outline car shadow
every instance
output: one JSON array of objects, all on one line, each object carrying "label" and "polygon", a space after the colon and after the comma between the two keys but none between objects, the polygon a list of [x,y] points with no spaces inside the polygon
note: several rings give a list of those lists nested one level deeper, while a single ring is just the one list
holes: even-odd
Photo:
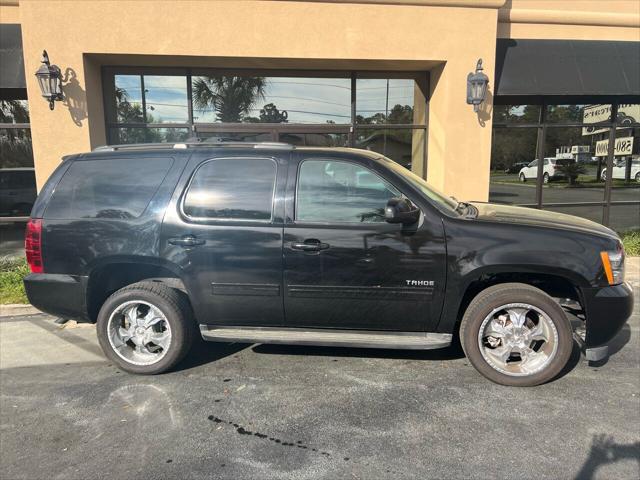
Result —
[{"label": "car shadow", "polygon": [[177,372],[193,368],[223,359],[249,347],[252,344],[238,343],[208,342],[198,338],[195,342],[187,355],[172,371]]},{"label": "car shadow", "polygon": [[297,345],[259,344],[252,347],[253,351],[260,354],[275,355],[325,356],[326,357],[355,357],[389,359],[430,360],[434,361],[451,360],[463,358],[464,354],[460,349],[455,346],[445,348],[429,350],[401,350],[365,348],[336,347]]},{"label": "car shadow", "polygon": [[611,357],[618,353],[630,340],[631,336],[631,331],[630,327],[627,322],[622,328],[618,334],[608,343],[609,348],[608,351],[609,355],[602,360],[596,362],[592,361],[589,362],[589,366],[594,367],[600,367],[606,365]]}]

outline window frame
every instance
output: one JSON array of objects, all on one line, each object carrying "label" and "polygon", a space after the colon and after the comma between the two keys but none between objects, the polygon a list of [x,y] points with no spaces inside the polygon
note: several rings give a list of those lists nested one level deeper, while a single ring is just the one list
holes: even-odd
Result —
[{"label": "window frame", "polygon": [[295,174],[295,187],[293,203],[293,217],[291,220],[291,225],[302,226],[323,226],[335,228],[344,228],[351,227],[370,228],[382,226],[390,226],[389,222],[333,222],[329,221],[319,222],[300,220],[297,218],[298,208],[300,177],[302,166],[306,161],[311,161],[341,162],[357,166],[367,170],[397,190],[401,196],[409,199],[420,211],[422,217],[423,213],[419,206],[410,196],[405,194],[395,183],[390,181],[378,172],[370,168],[362,163],[352,159],[343,158],[321,157],[305,157],[298,162],[297,168]]},{"label": "window frame", "polygon": [[[278,181],[279,167],[277,159],[272,157],[257,157],[245,155],[241,156],[223,156],[206,159],[200,162],[193,170],[186,185],[182,191],[178,205],[179,214],[185,222],[195,224],[223,224],[227,223],[240,224],[260,224],[265,225],[274,224],[275,217],[274,212],[276,200],[276,192]],[[187,195],[194,179],[201,168],[208,164],[220,160],[269,160],[274,164],[275,168],[273,180],[273,187],[271,193],[271,206],[269,219],[253,219],[235,218],[213,217],[194,217],[187,214],[184,208]]]},{"label": "window frame", "polygon": [[[150,67],[119,65],[102,66],[104,116],[107,144],[117,144],[117,130],[121,128],[141,128],[145,130],[156,128],[188,128],[196,137],[198,133],[267,133],[272,135],[272,141],[279,141],[280,133],[331,133],[348,135],[347,146],[356,147],[357,132],[363,130],[422,130],[423,152],[419,160],[422,164],[423,178],[426,178],[428,165],[428,141],[430,86],[430,72],[426,70],[389,71],[361,70],[311,70],[227,68],[181,67]],[[194,122],[194,115],[192,88],[192,77],[207,74],[220,75],[315,78],[349,78],[351,87],[351,117],[349,122],[332,124],[322,123],[204,123]],[[115,99],[115,75],[141,75],[143,86],[145,75],[166,76],[185,75],[187,88],[188,121],[184,123],[118,123],[117,118],[117,111]],[[360,124],[356,122],[357,79],[412,79],[423,93],[424,101],[419,104],[424,110],[424,122],[416,124]],[[143,114],[146,112],[144,86],[142,97]],[[414,110],[419,105],[413,104]]]},{"label": "window frame", "polygon": [[[545,153],[547,133],[548,129],[567,128],[578,128],[593,125],[588,123],[580,122],[557,122],[548,120],[548,106],[553,105],[576,105],[599,104],[611,105],[611,113],[609,121],[598,123],[599,128],[608,129],[608,152],[603,165],[608,171],[612,171],[614,159],[614,147],[620,126],[617,113],[620,104],[640,104],[640,96],[627,95],[617,96],[544,96],[503,95],[494,97],[494,105],[533,105],[540,106],[538,120],[530,122],[493,122],[492,129],[537,128],[536,151],[536,160],[545,159]],[[549,208],[592,206],[602,207],[602,224],[606,226],[610,225],[610,207],[629,205],[640,205],[640,201],[624,200],[612,200],[611,195],[614,189],[612,175],[607,176],[603,188],[603,197],[601,201],[565,202],[545,202],[543,185],[544,167],[537,167],[536,188],[534,203],[519,203],[514,205],[537,208],[542,210]],[[629,125],[629,128],[640,128],[640,121]]]}]

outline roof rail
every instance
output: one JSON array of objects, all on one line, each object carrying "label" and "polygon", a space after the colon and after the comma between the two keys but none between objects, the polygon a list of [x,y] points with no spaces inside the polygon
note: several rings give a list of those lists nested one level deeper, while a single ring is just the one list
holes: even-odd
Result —
[{"label": "roof rail", "polygon": [[181,149],[209,147],[240,147],[260,149],[272,149],[293,150],[294,146],[288,143],[274,142],[249,142],[221,141],[219,142],[190,142],[168,143],[148,143],[132,144],[112,145],[98,146],[91,151],[96,152],[131,150],[166,149]]}]

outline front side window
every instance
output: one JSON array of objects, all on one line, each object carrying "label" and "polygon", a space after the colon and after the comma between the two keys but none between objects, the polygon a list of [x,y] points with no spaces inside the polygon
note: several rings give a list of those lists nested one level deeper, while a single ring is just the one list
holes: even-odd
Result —
[{"label": "front side window", "polygon": [[183,209],[184,214],[192,218],[226,220],[266,221],[271,220],[273,199],[276,179],[276,163],[270,159],[228,158],[207,161],[198,168],[194,175],[184,198]]},{"label": "front side window", "polygon": [[306,160],[301,164],[298,181],[296,221],[303,222],[342,223],[384,223],[384,210],[388,200],[401,195],[398,190],[369,169],[349,162],[330,160]]}]

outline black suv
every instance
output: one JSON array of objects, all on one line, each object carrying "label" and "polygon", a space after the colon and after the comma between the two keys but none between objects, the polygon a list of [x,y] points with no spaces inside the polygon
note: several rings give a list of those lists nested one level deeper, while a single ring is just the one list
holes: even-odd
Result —
[{"label": "black suv", "polygon": [[126,371],[144,374],[162,373],[179,362],[199,333],[205,340],[382,348],[427,349],[447,347],[459,336],[463,350],[479,372],[496,383],[524,386],[540,384],[555,377],[569,361],[575,336],[591,361],[607,356],[607,345],[633,311],[631,286],[624,283],[624,252],[619,238],[610,230],[589,220],[526,208],[454,201],[393,161],[372,152],[350,149],[296,148],[283,144],[181,144],[107,147],[65,158],[39,194],[27,229],[26,252],[33,273],[24,279],[28,297],[37,308],[56,316],[97,323],[98,340],[108,357]]}]

